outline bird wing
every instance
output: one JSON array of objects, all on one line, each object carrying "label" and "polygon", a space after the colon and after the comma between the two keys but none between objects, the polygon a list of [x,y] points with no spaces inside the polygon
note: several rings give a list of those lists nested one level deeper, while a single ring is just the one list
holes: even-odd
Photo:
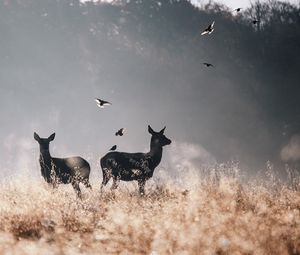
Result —
[{"label": "bird wing", "polygon": [[215,22],[216,21],[213,21],[210,26],[210,29],[213,29]]},{"label": "bird wing", "polygon": [[96,97],[95,101],[97,105],[99,108],[103,108],[103,105],[101,105],[101,100],[97,98]]},{"label": "bird wing", "polygon": [[209,31],[205,30],[200,34],[203,35],[204,35],[208,33],[208,32]]},{"label": "bird wing", "polygon": [[112,105],[110,102],[106,101],[102,101],[102,104],[105,105]]}]

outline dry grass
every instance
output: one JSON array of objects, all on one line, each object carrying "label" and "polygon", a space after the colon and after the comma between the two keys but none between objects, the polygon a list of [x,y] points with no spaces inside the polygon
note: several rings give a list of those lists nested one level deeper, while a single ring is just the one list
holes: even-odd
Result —
[{"label": "dry grass", "polygon": [[147,193],[146,197],[140,197],[134,189],[124,185],[114,194],[107,190],[105,194],[101,197],[96,186],[92,192],[85,191],[83,201],[76,200],[74,193],[70,187],[62,187],[54,191],[48,188],[40,181],[31,181],[25,178],[1,183],[0,189],[0,254],[188,254],[300,254],[300,192],[288,188],[272,176],[264,182],[242,184],[234,170],[229,172],[199,179],[192,175],[186,178],[185,182],[192,181],[193,186],[186,190],[176,184],[147,185]]}]

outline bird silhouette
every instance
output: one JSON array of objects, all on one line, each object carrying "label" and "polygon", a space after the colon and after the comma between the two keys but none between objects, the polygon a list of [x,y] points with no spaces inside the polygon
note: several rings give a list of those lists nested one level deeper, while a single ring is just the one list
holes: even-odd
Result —
[{"label": "bird silhouette", "polygon": [[201,63],[207,67],[214,67],[214,65],[206,62]]},{"label": "bird silhouette", "polygon": [[201,34],[201,35],[210,34],[214,31],[214,25],[215,21],[213,21]]},{"label": "bird silhouette", "polygon": [[239,12],[243,9],[241,8],[238,8],[234,9],[234,11]]},{"label": "bird silhouette", "polygon": [[99,108],[103,108],[107,105],[111,105],[111,103],[107,101],[99,99],[100,98],[95,98],[95,100],[97,104],[97,105]]},{"label": "bird silhouette", "polygon": [[253,21],[252,19],[252,24],[254,24],[254,25],[258,23],[258,20],[254,19]]},{"label": "bird silhouette", "polygon": [[115,145],[111,147],[109,151],[115,151],[117,149],[117,145]]},{"label": "bird silhouette", "polygon": [[122,128],[118,130],[115,134],[117,136],[123,136],[125,131],[125,128]]}]

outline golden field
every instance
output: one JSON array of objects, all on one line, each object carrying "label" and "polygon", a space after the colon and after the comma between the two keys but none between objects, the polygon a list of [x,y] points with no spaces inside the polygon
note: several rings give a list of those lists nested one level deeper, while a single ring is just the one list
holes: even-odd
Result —
[{"label": "golden field", "polygon": [[100,183],[94,183],[92,191],[83,189],[83,201],[76,199],[75,194],[70,185],[62,186],[55,190],[50,189],[42,180],[31,180],[25,177],[2,181],[0,188],[0,254],[177,254],[300,254],[300,196],[295,175],[289,174],[290,180],[282,182],[274,176],[270,169],[265,170],[264,177],[242,181],[235,168],[215,169],[208,174],[190,172],[178,181],[162,181],[158,184],[153,181],[146,184],[146,196],[140,197],[137,192],[137,184],[123,182],[116,192],[112,193],[107,186],[104,194],[100,195]]}]

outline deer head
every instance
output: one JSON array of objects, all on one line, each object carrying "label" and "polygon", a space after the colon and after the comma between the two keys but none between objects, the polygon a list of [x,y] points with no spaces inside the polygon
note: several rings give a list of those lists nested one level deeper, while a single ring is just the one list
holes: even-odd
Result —
[{"label": "deer head", "polygon": [[40,146],[40,150],[41,152],[44,151],[49,151],[49,143],[54,140],[55,136],[55,133],[54,133],[47,138],[40,138],[38,134],[35,131],[34,134],[34,139],[38,142]]},{"label": "deer head", "polygon": [[163,146],[171,144],[171,140],[167,138],[164,134],[165,128],[167,127],[164,127],[161,131],[157,132],[155,132],[148,124],[148,132],[152,135],[151,140],[151,147],[163,147]]}]

